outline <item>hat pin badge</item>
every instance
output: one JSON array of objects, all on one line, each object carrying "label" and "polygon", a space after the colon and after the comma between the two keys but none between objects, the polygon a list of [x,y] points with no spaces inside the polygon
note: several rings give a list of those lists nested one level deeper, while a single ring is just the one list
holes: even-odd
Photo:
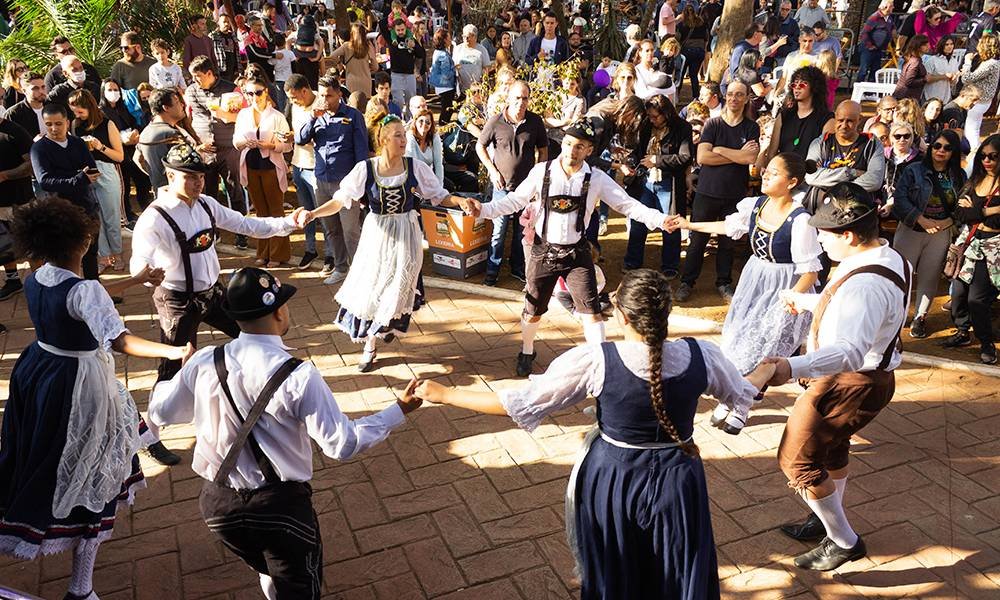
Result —
[{"label": "hat pin badge", "polygon": [[262,303],[267,306],[270,306],[274,304],[276,300],[275,294],[267,290],[262,296]]},{"label": "hat pin badge", "polygon": [[270,287],[270,283],[269,278],[263,275],[261,275],[258,281],[261,286],[262,287],[266,289],[266,288]]}]

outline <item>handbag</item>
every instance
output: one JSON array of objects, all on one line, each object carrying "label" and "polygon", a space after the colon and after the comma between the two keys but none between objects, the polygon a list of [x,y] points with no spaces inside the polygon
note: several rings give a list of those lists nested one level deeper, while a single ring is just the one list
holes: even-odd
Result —
[{"label": "handbag", "polygon": [[[970,230],[963,243],[953,243],[949,245],[947,252],[943,270],[943,274],[950,280],[956,279],[958,276],[964,263],[964,255],[981,223],[981,222],[973,225]],[[984,204],[984,209],[988,207],[995,194],[991,193]]]}]

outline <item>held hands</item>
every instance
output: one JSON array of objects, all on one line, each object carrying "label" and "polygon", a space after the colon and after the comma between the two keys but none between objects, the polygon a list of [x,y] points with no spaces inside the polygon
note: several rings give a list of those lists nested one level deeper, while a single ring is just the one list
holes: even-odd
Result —
[{"label": "held hands", "polygon": [[878,213],[880,217],[886,217],[891,214],[893,205],[893,201],[891,199],[883,205],[878,208]]},{"label": "held hands", "polygon": [[668,233],[672,233],[680,229],[688,229],[690,224],[687,218],[681,215],[671,215],[673,216],[668,216],[663,225],[663,230]]},{"label": "held hands", "polygon": [[744,378],[756,388],[760,390],[769,383],[775,374],[776,368],[776,363],[772,362],[766,362],[771,359],[765,359],[765,361],[760,363],[751,373],[747,374]]},{"label": "held hands", "polygon": [[190,342],[183,346],[177,346],[173,347],[174,352],[174,356],[170,357],[171,360],[180,360],[183,366],[197,350]]},{"label": "held hands", "polygon": [[796,305],[796,296],[794,291],[789,289],[779,291],[779,300],[784,303],[786,311],[793,315],[796,315],[803,310]]},{"label": "held hands", "polygon": [[165,276],[165,271],[161,268],[155,268],[147,264],[143,269],[133,277],[136,284],[143,285],[148,284],[155,287],[161,284]]},{"label": "held hands", "polygon": [[420,407],[423,401],[422,397],[418,396],[414,392],[418,385],[419,381],[417,378],[413,378],[408,384],[403,393],[403,397],[397,400],[397,404],[400,408],[403,414],[407,414],[415,410]]},{"label": "held hands", "polygon": [[314,218],[312,211],[307,210],[302,207],[298,207],[291,213],[290,217],[297,228],[302,229],[311,222]]},{"label": "held hands", "polygon": [[762,378],[767,372],[767,367],[772,366],[774,367],[769,379],[765,382],[767,385],[774,386],[782,385],[791,379],[791,370],[790,365],[787,359],[782,357],[769,357],[764,359],[754,372],[747,376],[748,381],[756,385],[754,378],[759,373]]},{"label": "held hands", "polygon": [[422,400],[437,404],[447,404],[446,399],[447,388],[440,384],[430,380],[420,380],[414,379],[411,383],[416,383],[414,394]]},{"label": "held hands", "polygon": [[482,206],[479,201],[471,198],[459,198],[458,201],[459,206],[467,215],[478,218],[480,214]]}]

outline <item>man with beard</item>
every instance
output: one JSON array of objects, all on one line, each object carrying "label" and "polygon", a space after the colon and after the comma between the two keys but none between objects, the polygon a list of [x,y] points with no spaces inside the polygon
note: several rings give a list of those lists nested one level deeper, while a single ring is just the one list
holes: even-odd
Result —
[{"label": "man with beard", "polygon": [[129,31],[122,34],[120,39],[123,58],[117,61],[112,67],[109,78],[117,83],[124,90],[136,90],[140,84],[149,82],[149,68],[156,63],[156,59],[144,55],[138,33]]}]

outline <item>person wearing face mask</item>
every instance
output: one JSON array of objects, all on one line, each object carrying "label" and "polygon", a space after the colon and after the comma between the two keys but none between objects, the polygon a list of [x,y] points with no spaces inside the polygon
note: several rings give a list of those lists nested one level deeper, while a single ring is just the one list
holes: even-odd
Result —
[{"label": "person wearing face mask", "polygon": [[124,214],[126,221],[125,227],[130,229],[134,226],[137,216],[129,200],[132,185],[135,184],[135,199],[140,212],[148,205],[151,185],[148,176],[140,170],[134,162],[134,157],[140,134],[140,129],[135,119],[125,106],[120,87],[109,79],[102,83],[102,95],[99,106],[104,114],[119,129],[125,157],[121,163]]},{"label": "person wearing face mask", "polygon": [[67,80],[49,91],[47,100],[68,106],[68,98],[74,92],[84,88],[96,97],[100,95],[100,80],[89,80],[82,63],[76,56],[68,55],[59,60]]},{"label": "person wearing face mask", "polygon": [[[44,82],[47,90],[51,90],[57,85],[66,81],[66,77],[60,62],[63,56],[72,55],[76,55],[76,51],[69,40],[64,36],[56,36],[53,40],[50,46],[51,51],[56,63],[44,76]],[[87,73],[87,79],[94,81],[100,81],[101,77],[97,69],[88,63],[83,62],[84,69]]]}]

